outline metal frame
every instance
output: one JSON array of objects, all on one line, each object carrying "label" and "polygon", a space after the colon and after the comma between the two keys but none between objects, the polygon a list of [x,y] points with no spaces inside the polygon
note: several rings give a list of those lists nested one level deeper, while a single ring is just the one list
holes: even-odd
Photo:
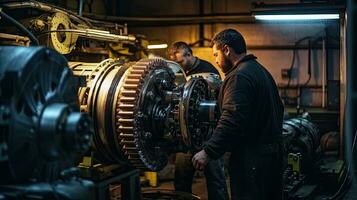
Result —
[{"label": "metal frame", "polygon": [[138,169],[133,169],[128,171],[120,173],[116,176],[111,177],[107,179],[95,183],[96,197],[96,199],[101,200],[106,200],[110,199],[109,188],[110,184],[120,184],[121,186],[121,199],[124,200],[138,200],[142,199],[141,194],[140,178]]}]

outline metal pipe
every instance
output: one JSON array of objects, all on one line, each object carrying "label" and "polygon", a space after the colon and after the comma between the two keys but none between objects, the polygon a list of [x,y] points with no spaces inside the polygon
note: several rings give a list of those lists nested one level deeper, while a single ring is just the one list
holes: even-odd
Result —
[{"label": "metal pipe", "polygon": [[340,140],[339,149],[339,155],[340,159],[344,159],[344,149],[345,141],[344,143],[345,133],[345,117],[346,95],[346,78],[347,74],[346,69],[347,62],[346,53],[346,25],[347,13],[344,13],[339,16],[341,16],[340,21],[340,56],[339,54],[340,60],[340,69],[339,67],[340,75],[340,133],[339,142]]},{"label": "metal pipe", "polygon": [[[204,39],[204,25],[205,24],[201,23],[199,25],[199,46],[202,47],[204,46],[204,42],[206,42],[202,39]],[[202,16],[204,15],[204,0],[199,0],[199,15]]]},{"label": "metal pipe", "polygon": [[53,32],[70,32],[75,34],[79,36],[91,39],[95,39],[105,41],[117,42],[124,41],[130,41],[132,42],[136,40],[136,37],[131,35],[126,36],[124,35],[120,35],[112,34],[108,31],[97,30],[91,29],[62,29],[60,30],[46,31],[39,34],[45,34]]},{"label": "metal pipe", "polygon": [[[268,44],[250,45],[248,43],[247,48],[249,50],[270,50],[268,51],[274,50],[278,51],[283,50],[281,51],[288,50],[308,50],[310,46],[306,45],[298,45],[300,46],[292,45],[274,45]],[[319,50],[321,49],[321,45],[316,45],[312,44],[311,46],[311,50]],[[329,49],[338,49],[341,47],[334,45],[330,44],[328,47],[328,45],[324,46]],[[189,44],[190,46],[194,46],[200,42],[198,41]],[[205,38],[202,40],[209,41],[210,41],[209,39]]]},{"label": "metal pipe", "polygon": [[114,16],[110,16],[98,15],[84,12],[83,15],[90,18],[106,21],[119,22],[124,22],[129,23],[133,26],[167,26],[174,25],[172,26],[183,25],[197,24],[201,23],[205,24],[224,23],[253,23],[255,20],[253,16],[249,13],[242,13],[226,15],[225,14],[205,15],[201,16],[197,15],[189,16],[172,16],[150,17],[152,16],[144,17],[132,17]]},{"label": "metal pipe", "polygon": [[93,28],[93,24],[98,24],[101,26],[116,27],[125,28],[125,26],[114,23],[100,21],[86,18],[87,17],[80,16],[76,13],[70,10],[69,10],[52,5],[40,2],[34,1],[30,1],[32,2],[17,2],[7,3],[1,4],[2,7],[8,9],[12,9],[31,8],[36,9],[44,11],[53,13],[56,12],[64,13],[68,15],[72,19],[80,23],[85,24]]},{"label": "metal pipe", "polygon": [[82,16],[83,12],[83,0],[79,0],[78,3],[78,15],[81,16]]},{"label": "metal pipe", "polygon": [[37,38],[25,27],[20,23],[13,18],[8,15],[2,11],[1,7],[0,9],[0,16],[1,16],[6,20],[13,24],[14,24],[14,26],[27,35],[30,39],[34,45],[38,46],[39,44],[39,42]]},{"label": "metal pipe", "polygon": [[326,67],[325,64],[326,66],[325,60],[326,62],[326,53],[325,38],[322,41],[322,59],[321,63],[322,62],[321,66],[322,70],[322,85],[321,83],[322,87],[322,108],[325,108],[325,94],[326,90],[325,92],[326,78],[326,74],[325,69],[326,71]]},{"label": "metal pipe", "polygon": [[[310,49],[308,45],[295,46],[297,45],[269,45],[262,44],[258,45],[247,45],[247,49],[250,50],[295,50],[307,50],[312,49],[310,50],[317,49],[321,49],[321,45],[315,45],[311,44],[311,48]],[[329,46],[325,45],[325,48],[332,49],[339,49],[339,46],[331,45]]]},{"label": "metal pipe", "polygon": [[322,86],[320,85],[304,85],[300,84],[296,85],[289,85],[289,86],[284,84],[283,86],[283,84],[279,84],[278,87],[280,89],[296,89],[301,88],[301,89],[305,88],[314,89],[322,89]]},{"label": "metal pipe", "polygon": [[17,44],[18,41],[22,41],[25,45],[25,46],[29,46],[30,39],[28,37],[24,36],[14,35],[12,34],[0,33],[0,40],[3,39],[8,40],[12,40],[16,41]]},{"label": "metal pipe", "polygon": [[345,135],[345,154],[347,163],[350,165],[352,181],[352,186],[354,191],[356,191],[356,171],[354,159],[357,156],[353,155],[354,151],[352,148],[354,146],[353,141],[354,135],[356,134],[357,106],[357,81],[356,76],[357,72],[356,68],[357,62],[356,54],[355,33],[357,29],[355,18],[356,18],[356,5],[355,1],[349,0],[347,3],[347,12],[346,43],[347,51],[346,55],[347,59],[347,73],[346,71],[347,79],[346,85],[347,90],[346,103],[346,121],[345,128],[346,126]]},{"label": "metal pipe", "polygon": [[53,5],[47,4],[40,2],[32,1],[30,2],[20,2],[6,3],[2,4],[3,7],[9,9],[13,9],[30,8],[42,10],[48,12],[58,12],[62,13],[69,14],[70,17],[78,22],[89,25],[91,25],[90,20],[77,15],[75,12],[58,7],[57,7]]}]

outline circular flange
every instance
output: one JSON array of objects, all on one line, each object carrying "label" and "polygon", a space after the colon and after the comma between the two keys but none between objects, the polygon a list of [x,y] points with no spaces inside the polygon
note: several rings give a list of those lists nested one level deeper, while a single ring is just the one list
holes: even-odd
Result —
[{"label": "circular flange", "polygon": [[207,124],[200,123],[199,112],[201,102],[207,99],[209,99],[209,95],[207,83],[204,79],[200,78],[193,77],[185,84],[182,99],[180,103],[180,128],[183,140],[186,145],[190,150],[194,152],[202,148],[203,143],[207,136],[209,129],[209,125]]},{"label": "circular flange", "polygon": [[61,32],[61,30],[71,29],[71,22],[69,18],[66,14],[62,13],[55,13],[50,21],[51,25],[50,26],[50,31],[51,31],[50,35],[51,41],[53,48],[57,50],[59,53],[64,54],[69,54],[75,47],[76,42],[78,37],[77,35],[70,32]]}]

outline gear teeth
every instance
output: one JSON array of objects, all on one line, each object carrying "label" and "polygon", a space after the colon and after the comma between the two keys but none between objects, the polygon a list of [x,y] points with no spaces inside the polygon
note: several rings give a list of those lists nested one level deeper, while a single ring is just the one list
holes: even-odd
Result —
[{"label": "gear teeth", "polygon": [[150,70],[153,70],[155,66],[160,66],[166,62],[158,59],[154,60],[145,59],[137,62],[128,69],[127,74],[124,78],[122,86],[119,92],[116,110],[116,129],[122,150],[127,157],[131,164],[140,169],[156,169],[153,166],[156,162],[154,164],[150,162],[150,159],[146,158],[146,154],[142,153],[141,147],[136,134],[134,129],[137,125],[136,124],[136,117],[138,117],[139,113],[135,113],[137,108],[138,100],[141,94],[142,86],[144,82],[144,78],[150,73]]},{"label": "gear teeth", "polygon": [[126,84],[134,84],[138,85],[140,81],[141,80],[133,78],[130,78],[126,79]]},{"label": "gear teeth", "polygon": [[[133,127],[131,126],[123,126],[121,125],[117,128],[122,132],[127,132],[132,133],[133,131]],[[118,122],[120,123],[119,120]]]},{"label": "gear teeth", "polygon": [[123,86],[125,89],[130,90],[136,90],[138,86],[137,84],[127,84]]},{"label": "gear teeth", "polygon": [[133,111],[129,110],[129,111],[120,110],[118,114],[119,114],[119,115],[124,117],[125,116],[132,117],[134,115]]},{"label": "gear teeth", "polygon": [[131,125],[135,122],[134,121],[133,119],[129,119],[119,118],[119,122],[125,124]]},{"label": "gear teeth", "polygon": [[122,109],[133,109],[134,107],[134,105],[132,104],[120,104],[118,107],[117,112],[121,111],[119,110]]},{"label": "gear teeth", "polygon": [[123,102],[129,103],[133,103],[135,101],[135,97],[128,97],[124,96],[119,99]]},{"label": "gear teeth", "polygon": [[130,74],[129,73],[128,78],[135,79],[141,79],[142,75],[143,74]]},{"label": "gear teeth", "polygon": [[135,137],[131,134],[124,134],[122,133],[121,132],[120,137],[128,139],[132,139]]},{"label": "gear teeth", "polygon": [[128,151],[136,151],[138,150],[134,147],[132,147],[124,145],[123,148],[124,148]]},{"label": "gear teeth", "polygon": [[138,168],[143,169],[147,169],[146,165],[142,160],[140,156],[140,152],[137,147],[134,141],[134,117],[135,103],[138,97],[138,92],[140,89],[142,79],[145,75],[149,69],[150,62],[144,61],[145,62],[139,61],[130,68],[128,74],[124,79],[123,85],[120,89],[118,102],[116,110],[117,124],[117,131],[121,146],[124,153],[133,165]]},{"label": "gear teeth", "polygon": [[136,95],[136,91],[134,90],[123,90],[122,93],[122,95],[125,95],[131,97],[135,97]]},{"label": "gear teeth", "polygon": [[122,139],[120,143],[124,144],[123,147],[124,145],[129,146],[133,146],[131,147],[136,146],[134,142],[135,141],[131,141],[123,139]]},{"label": "gear teeth", "polygon": [[136,152],[132,152],[126,151],[126,153],[125,154],[130,156],[134,158],[140,158],[139,154]]},{"label": "gear teeth", "polygon": [[131,69],[131,74],[142,74],[146,71],[143,69],[133,69],[132,71]]},{"label": "gear teeth", "polygon": [[136,165],[137,166],[145,166],[143,165],[141,160],[136,158],[132,158],[131,163]]},{"label": "gear teeth", "polygon": [[137,164],[142,163],[140,159],[139,160],[140,156],[137,154],[129,154],[128,157],[131,161],[132,163],[132,159],[136,159],[138,162],[137,163],[133,163],[134,165]]}]

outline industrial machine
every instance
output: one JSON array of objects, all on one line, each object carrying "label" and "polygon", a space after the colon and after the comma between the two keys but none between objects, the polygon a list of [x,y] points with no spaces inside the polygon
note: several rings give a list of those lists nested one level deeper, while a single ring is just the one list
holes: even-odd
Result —
[{"label": "industrial machine", "polygon": [[284,142],[288,153],[288,159],[290,159],[291,165],[293,160],[297,162],[293,164],[295,171],[301,173],[308,173],[312,168],[316,160],[316,150],[318,149],[320,142],[320,134],[319,130],[316,125],[311,122],[307,117],[306,113],[304,113],[306,116],[303,116],[286,120],[284,120],[283,125],[283,130]]},{"label": "industrial machine", "polygon": [[[139,171],[158,171],[167,165],[169,155],[176,152],[199,151],[219,116],[216,100],[220,83],[219,77],[212,74],[203,74],[187,77],[181,68],[177,63],[160,58],[146,58],[145,36],[128,34],[127,26],[88,19],[68,10],[40,2],[32,1],[0,4],[1,22],[5,25],[0,27],[0,44],[13,47],[0,46],[0,169],[1,173],[0,188],[0,198],[14,199],[36,195],[46,199],[108,199],[110,190],[119,186],[121,199],[193,199],[198,197],[173,192],[147,191],[142,192],[140,188]],[[318,148],[321,134],[316,126],[305,116],[285,120],[283,126],[284,145],[286,150],[288,167],[285,173],[285,194],[287,198],[298,199],[297,194],[318,161]],[[19,17],[16,20],[3,12],[2,8]],[[53,48],[35,47],[28,46],[39,44]],[[78,166],[80,170],[72,170],[72,166]]]},{"label": "industrial machine", "polygon": [[284,195],[286,199],[303,199],[312,194],[317,187],[315,183],[306,188],[304,188],[310,177],[316,172],[318,157],[317,151],[320,143],[320,132],[316,125],[312,123],[309,119],[308,113],[303,113],[302,116],[284,120],[283,125],[283,141],[287,156],[286,161],[287,165],[283,175],[284,185]]},{"label": "industrial machine", "polygon": [[[85,158],[75,157],[80,168],[81,176],[95,181],[97,198],[107,198],[110,183],[122,182],[122,198],[127,199],[140,198],[140,187],[138,179],[139,172],[137,169],[156,171],[160,170],[166,165],[169,155],[174,152],[183,151],[198,151],[206,139],[208,131],[217,118],[216,104],[211,93],[212,86],[219,87],[219,81],[210,81],[210,85],[201,77],[193,77],[188,79],[177,64],[163,59],[139,59],[145,56],[145,40],[143,36],[128,35],[126,26],[116,24],[97,21],[82,17],[70,11],[54,6],[39,2],[9,2],[1,5],[4,9],[13,15],[18,16],[16,20],[1,10],[3,26],[0,30],[1,43],[5,45],[26,46],[40,44],[47,46],[66,56],[71,70],[66,69],[69,73],[73,73],[77,78],[70,83],[75,82],[82,85],[79,90],[73,89],[65,95],[74,102],[79,102],[80,106],[81,116],[89,116],[93,123],[93,131],[90,150],[85,152]],[[40,86],[50,90],[55,90],[56,84],[51,82],[47,88],[46,77],[51,81],[51,77],[45,66],[49,64],[45,60],[35,64],[41,66],[41,74],[43,79],[34,90],[28,90],[18,102],[26,104],[27,99],[33,106],[45,96]],[[55,148],[49,152],[42,148],[44,156],[50,157],[58,154],[56,144],[72,144],[70,140],[55,142],[51,141],[58,138],[42,134],[42,129],[30,129],[35,134],[44,135],[44,148]],[[60,107],[49,107],[48,115],[58,111],[56,116],[62,119],[69,115],[67,106]],[[53,124],[47,128],[45,133],[57,135],[55,127],[69,127],[64,121],[61,125]],[[22,48],[12,47],[12,51],[19,56],[34,51],[32,47],[25,52]],[[51,181],[52,174],[43,174],[43,181]],[[14,122],[13,127],[22,127]],[[58,163],[66,163],[65,160],[58,160]],[[10,169],[21,166],[10,165]],[[7,63],[0,67],[6,67],[11,63]],[[32,83],[26,83],[27,87],[31,87]],[[52,173],[58,174],[51,170],[46,170]],[[31,174],[24,170],[24,174]],[[62,62],[66,62],[61,56]]]},{"label": "industrial machine", "polygon": [[[40,81],[36,84],[27,81],[21,82],[20,90],[16,90],[12,93],[3,93],[8,95],[10,103],[19,111],[30,115],[34,113],[40,115],[36,121],[41,127],[32,128],[24,127],[33,134],[38,134],[40,151],[46,159],[52,160],[57,158],[58,165],[63,165],[67,162],[58,158],[70,158],[74,155],[62,154],[56,145],[64,144],[64,148],[84,151],[89,143],[89,119],[85,113],[89,114],[93,120],[94,133],[93,144],[97,159],[104,164],[118,164],[125,165],[130,164],[140,169],[159,170],[165,166],[170,153],[181,151],[198,151],[206,139],[208,130],[217,117],[215,102],[209,100],[208,84],[204,79],[195,77],[183,84],[175,85],[175,75],[164,60],[156,59],[144,59],[134,63],[123,63],[118,60],[108,59],[98,64],[84,63],[70,63],[72,70],[79,80],[68,80],[65,75],[73,74],[68,68],[64,68],[65,72],[50,75],[61,70],[57,69],[50,71],[51,61],[53,61],[55,66],[66,66],[66,62],[62,56],[58,62],[52,60],[56,58],[53,52],[47,49],[37,54],[34,48],[18,47],[2,47],[8,51],[1,53],[4,58],[10,51],[14,51],[16,56],[22,56],[22,52],[28,55],[30,60],[24,64],[31,73],[24,74],[35,75],[29,81]],[[72,101],[70,105],[76,105],[77,100],[75,87],[68,88],[64,86],[57,89],[65,81],[69,81],[73,84],[81,82],[79,76],[86,77],[87,85],[79,89],[78,94],[82,113],[71,114],[72,109],[68,106],[59,104],[50,97],[61,94]],[[62,169],[52,165],[51,170],[44,170],[44,172],[55,173],[35,175],[51,182],[51,177],[58,173],[53,169]],[[4,70],[13,64],[21,66],[15,62],[26,61],[15,57],[2,64]],[[13,134],[22,133],[22,125],[14,122],[12,128],[21,130],[15,130]],[[27,157],[29,162],[38,157],[36,148],[33,155]],[[30,176],[31,172],[22,169],[17,170],[25,176]],[[21,144],[17,139],[15,144],[6,144],[5,146],[17,146]],[[17,101],[12,99],[15,92],[19,93]],[[10,170],[26,165],[19,166],[15,164],[10,166]],[[75,132],[80,130],[82,135],[76,137]],[[57,136],[59,131],[63,131],[64,137]],[[36,58],[50,59],[42,62]],[[6,82],[1,82],[5,92]],[[47,105],[46,98],[53,104]],[[23,159],[16,156],[12,159]],[[38,112],[35,108],[44,110]]]},{"label": "industrial machine", "polygon": [[98,158],[105,163],[127,163],[127,160],[137,168],[158,171],[166,165],[168,156],[171,153],[186,150],[196,151],[200,149],[210,127],[210,123],[215,122],[214,113],[211,114],[212,118],[199,118],[200,112],[203,117],[207,113],[214,112],[216,105],[209,100],[208,86],[205,80],[201,78],[193,78],[184,84],[175,85],[175,75],[164,60],[158,59],[143,59],[135,63],[124,63],[117,60],[109,59],[98,64],[69,62],[75,75],[84,75],[87,79],[87,86],[79,89],[79,97],[81,105],[81,110],[89,113],[94,121],[95,134],[93,139],[94,145],[98,153]]},{"label": "industrial machine", "polygon": [[94,191],[93,183],[79,178],[71,167],[75,166],[76,156],[88,149],[92,134],[91,121],[87,113],[80,113],[77,99],[73,94],[78,88],[78,83],[67,65],[66,59],[55,51],[44,47],[8,47],[0,46],[0,53],[0,169],[1,173],[0,188],[1,197],[7,199],[39,199],[37,198],[52,199],[58,198],[65,199],[91,199]]}]

